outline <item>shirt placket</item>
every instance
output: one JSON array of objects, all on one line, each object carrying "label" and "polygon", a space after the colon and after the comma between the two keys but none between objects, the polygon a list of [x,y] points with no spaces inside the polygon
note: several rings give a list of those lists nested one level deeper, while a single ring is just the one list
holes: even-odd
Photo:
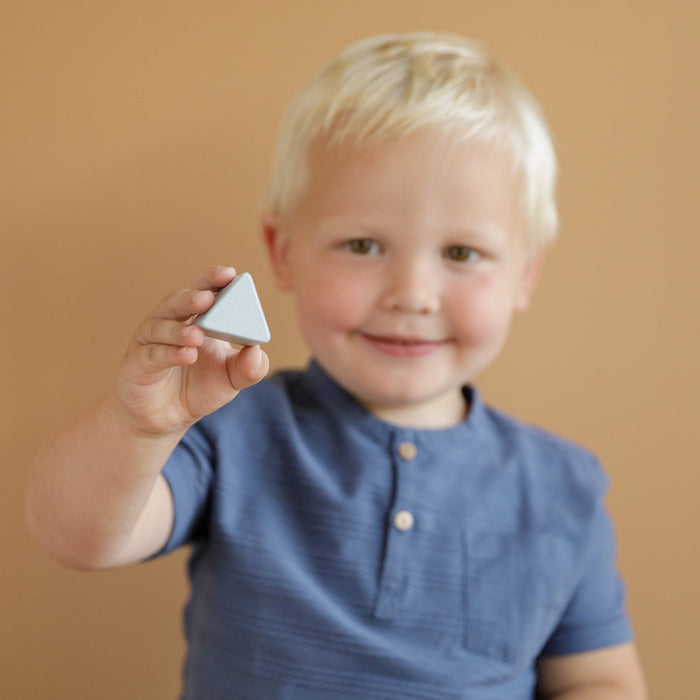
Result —
[{"label": "shirt placket", "polygon": [[420,527],[417,498],[420,456],[414,432],[404,429],[394,431],[390,447],[394,476],[394,498],[385,523],[385,543],[380,582],[374,612],[377,619],[391,620],[400,609],[405,595],[408,582],[408,564],[413,554],[416,528]]}]

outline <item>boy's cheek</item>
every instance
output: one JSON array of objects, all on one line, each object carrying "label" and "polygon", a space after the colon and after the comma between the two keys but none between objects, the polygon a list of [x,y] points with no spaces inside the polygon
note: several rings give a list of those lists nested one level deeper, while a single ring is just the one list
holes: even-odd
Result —
[{"label": "boy's cheek", "polygon": [[503,338],[507,333],[512,315],[512,309],[500,296],[495,297],[488,295],[481,296],[475,295],[460,303],[455,304],[450,311],[453,332],[455,336],[468,343],[477,343],[498,341],[502,342]]},{"label": "boy's cheek", "polygon": [[362,315],[359,311],[359,305],[351,290],[344,294],[329,290],[325,292],[319,289],[299,290],[297,298],[300,317],[310,323],[319,330],[324,327],[336,329],[345,328],[351,328],[361,323]]}]

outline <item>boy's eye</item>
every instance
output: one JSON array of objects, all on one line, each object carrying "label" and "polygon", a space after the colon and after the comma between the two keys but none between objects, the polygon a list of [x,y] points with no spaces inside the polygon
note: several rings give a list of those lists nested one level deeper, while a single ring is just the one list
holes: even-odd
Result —
[{"label": "boy's eye", "polygon": [[479,253],[475,250],[467,246],[451,246],[445,250],[445,255],[449,260],[457,262],[471,262],[479,258]]},{"label": "boy's eye", "polygon": [[345,248],[351,252],[358,255],[375,255],[380,252],[378,243],[371,239],[356,239],[349,241],[345,244]]}]

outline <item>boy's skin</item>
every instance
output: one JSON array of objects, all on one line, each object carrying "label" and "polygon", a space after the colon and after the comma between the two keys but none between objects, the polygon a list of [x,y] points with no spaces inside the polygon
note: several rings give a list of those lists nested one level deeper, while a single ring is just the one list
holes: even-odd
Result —
[{"label": "boy's skin", "polygon": [[[541,267],[541,258],[530,250],[519,204],[520,185],[506,156],[475,142],[448,145],[436,131],[425,130],[362,148],[325,149],[318,142],[311,151],[309,184],[293,212],[264,217],[263,233],[278,286],[295,294],[302,331],[313,356],[341,385],[378,417],[392,423],[422,428],[445,427],[458,423],[469,413],[461,389],[495,358],[506,338],[512,314],[526,309]],[[141,561],[159,551],[168,540],[174,517],[171,492],[159,471],[188,427],[267,375],[269,362],[259,346],[235,351],[229,344],[207,338],[190,320],[212,306],[215,292],[234,278],[234,268],[216,267],[205,271],[191,288],[167,296],[133,335],[120,370],[116,390],[61,435],[38,458],[28,482],[28,517],[35,534],[55,557],[69,565],[92,570]],[[646,698],[641,670],[632,643],[589,652],[540,660],[538,697],[576,699]]]}]

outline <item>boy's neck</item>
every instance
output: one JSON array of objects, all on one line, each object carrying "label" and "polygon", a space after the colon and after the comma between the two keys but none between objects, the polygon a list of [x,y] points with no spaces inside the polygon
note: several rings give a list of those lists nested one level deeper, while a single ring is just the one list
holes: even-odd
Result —
[{"label": "boy's neck", "polygon": [[360,401],[368,411],[384,422],[403,427],[423,429],[441,429],[453,427],[464,421],[468,415],[470,407],[467,398],[460,388],[447,395],[438,397],[430,401],[417,404],[389,405],[376,405],[366,402]]}]

